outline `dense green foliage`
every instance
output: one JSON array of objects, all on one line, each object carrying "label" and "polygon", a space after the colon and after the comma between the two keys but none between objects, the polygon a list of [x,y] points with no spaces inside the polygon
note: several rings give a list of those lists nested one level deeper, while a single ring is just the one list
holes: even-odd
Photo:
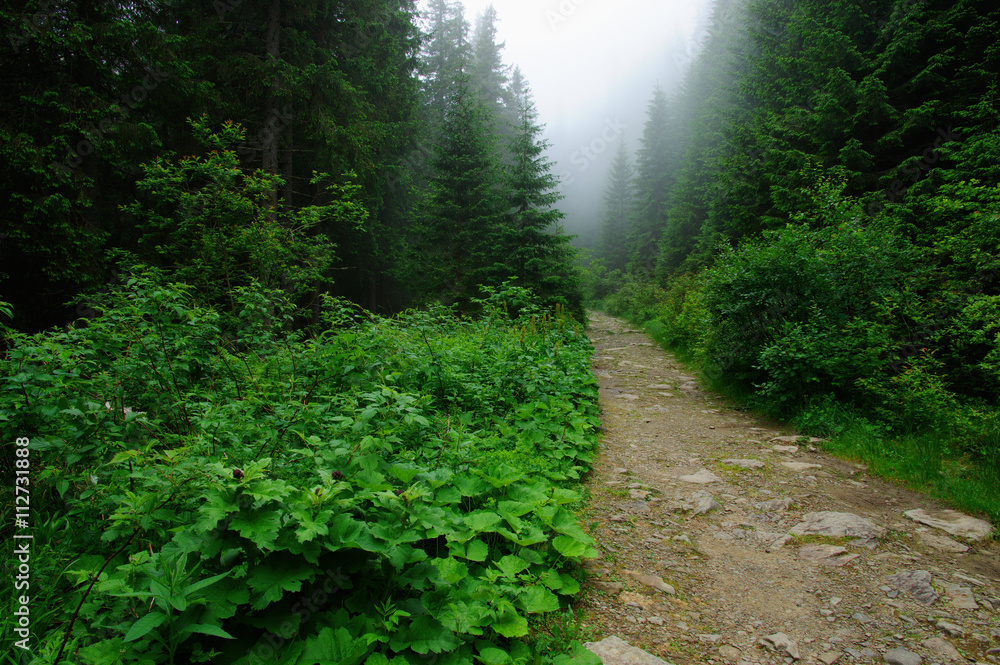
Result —
[{"label": "dense green foliage", "polygon": [[[998,137],[1000,63],[997,59],[996,14],[984,2],[813,2],[806,0],[717,2],[710,35],[671,111],[685,138],[673,144],[684,158],[657,162],[663,143],[664,99],[656,91],[638,154],[644,181],[659,183],[634,205],[629,222],[633,259],[625,275],[591,266],[586,293],[609,309],[647,323],[659,340],[695,361],[708,379],[817,435],[841,435],[848,453],[868,457],[917,485],[935,488],[973,509],[1000,516],[1000,502],[992,499],[1000,482],[1000,277]],[[660,249],[653,270],[641,257],[651,228]]]},{"label": "dense green foliage", "polygon": [[[599,424],[589,342],[571,317],[538,309],[529,291],[513,286],[479,301],[482,317],[459,318],[446,308],[373,319],[341,301],[328,300],[322,311],[329,332],[310,337],[292,331],[288,304],[256,282],[233,290],[239,325],[228,327],[220,311],[200,305],[190,285],[167,281],[159,270],[135,266],[95,304],[104,313],[80,327],[30,336],[15,334],[1,369],[0,415],[5,429],[30,437],[32,530],[32,663],[455,663],[568,662],[572,655],[533,652],[530,619],[559,609],[579,590],[575,562],[594,551],[570,509],[581,498],[573,487],[590,465]],[[13,612],[3,612],[3,639],[13,644]],[[578,662],[588,662],[581,646],[571,646]],[[15,483],[5,473],[5,496]]]},{"label": "dense green foliage", "polygon": [[[579,315],[579,289],[568,253],[546,252],[549,245],[569,243],[556,225],[554,182],[538,179],[546,192],[530,204],[547,221],[536,238],[522,238],[527,249],[548,253],[555,280],[521,270],[484,281],[479,277],[506,256],[469,247],[456,251],[439,237],[426,238],[428,202],[440,194],[432,180],[447,180],[447,154],[477,149],[496,170],[488,207],[497,213],[483,217],[475,210],[483,202],[466,199],[456,214],[480,218],[492,236],[504,235],[509,220],[500,214],[525,202],[513,188],[508,143],[525,140],[541,146],[536,126],[525,135],[522,121],[523,80],[515,81],[495,39],[498,16],[492,9],[481,16],[471,42],[461,4],[433,1],[422,25],[413,0],[235,0],[119,3],[108,0],[14,0],[0,8],[0,87],[0,195],[7,203],[0,219],[0,297],[12,305],[13,327],[30,333],[80,317],[66,302],[113,279],[117,256],[124,251],[163,268],[177,267],[176,278],[194,285],[206,302],[217,303],[224,290],[252,273],[315,311],[323,294],[343,295],[373,311],[391,312],[451,295],[421,271],[445,254],[460,256],[456,284],[468,304],[481,283],[497,286],[513,276],[545,295],[546,302],[568,304]],[[486,108],[487,122],[458,137],[470,145],[457,147],[442,131],[472,101]],[[224,137],[218,146],[204,147],[211,134]],[[196,118],[199,129],[192,137],[188,118]],[[214,189],[227,189],[230,199],[215,196]],[[459,85],[471,93],[460,102]]]}]

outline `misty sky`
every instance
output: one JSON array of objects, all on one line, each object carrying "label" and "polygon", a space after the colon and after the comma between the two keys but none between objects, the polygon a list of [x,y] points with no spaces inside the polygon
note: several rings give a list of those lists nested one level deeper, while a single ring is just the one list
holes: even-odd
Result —
[{"label": "misty sky", "polygon": [[553,144],[549,152],[564,183],[563,192],[567,198],[558,206],[567,213],[566,226],[570,233],[586,233],[584,228],[597,223],[605,174],[622,134],[633,152],[642,133],[646,107],[657,82],[669,92],[678,85],[695,50],[691,38],[703,34],[712,0],[492,0],[463,0],[467,20],[474,27],[477,16],[491,3],[499,16],[498,41],[505,41],[504,62],[520,66],[532,89],[541,120],[547,127],[546,137]]}]

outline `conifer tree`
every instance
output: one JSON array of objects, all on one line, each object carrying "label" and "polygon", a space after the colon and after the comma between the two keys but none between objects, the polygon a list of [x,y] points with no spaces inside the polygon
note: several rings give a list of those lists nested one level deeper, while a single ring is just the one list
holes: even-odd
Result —
[{"label": "conifer tree", "polygon": [[434,171],[429,183],[428,201],[422,227],[418,229],[417,254],[414,259],[424,297],[438,298],[445,302],[465,302],[476,294],[476,286],[491,275],[495,261],[494,243],[506,204],[502,184],[502,174],[497,159],[497,141],[491,115],[478,96],[470,91],[467,80],[460,78],[449,97],[441,139],[432,163]]},{"label": "conifer tree", "polygon": [[570,238],[562,233],[559,222],[565,215],[553,206],[562,198],[557,189],[559,180],[552,172],[552,163],[544,153],[549,144],[541,138],[544,126],[539,124],[531,92],[517,68],[512,78],[512,91],[520,119],[508,149],[512,164],[507,168],[508,210],[496,234],[496,262],[493,269],[495,281],[516,276],[519,285],[526,286],[550,303],[559,302],[567,306],[577,316],[582,316],[582,299],[572,265]]},{"label": "conifer tree", "polygon": [[607,184],[603,199],[604,211],[602,221],[598,258],[603,259],[608,269],[613,270],[625,271],[627,264],[627,257],[625,240],[630,228],[630,222],[635,204],[634,168],[623,139],[616,153],[609,172]]},{"label": "conifer tree", "polygon": [[635,207],[633,223],[629,229],[627,241],[627,253],[631,270],[649,277],[652,273],[658,251],[658,240],[665,221],[667,201],[677,175],[677,164],[681,156],[681,138],[675,110],[671,110],[665,92],[657,85],[647,110],[647,117],[636,158],[635,173]]}]

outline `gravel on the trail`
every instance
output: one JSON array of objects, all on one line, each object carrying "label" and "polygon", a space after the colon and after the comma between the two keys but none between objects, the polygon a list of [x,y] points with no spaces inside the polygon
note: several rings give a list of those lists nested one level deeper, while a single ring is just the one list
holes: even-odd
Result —
[{"label": "gravel on the trail", "polygon": [[601,452],[587,481],[589,497],[579,520],[596,537],[601,558],[587,563],[589,581],[577,607],[594,642],[613,637],[671,663],[728,663],[755,665],[886,663],[1000,663],[1000,549],[995,536],[982,538],[979,522],[964,520],[949,532],[943,529],[963,518],[930,498],[869,476],[865,465],[824,455],[822,440],[800,437],[781,424],[760,419],[703,389],[691,371],[620,319],[593,313],[588,332],[595,346],[593,365],[599,384],[604,434]]}]

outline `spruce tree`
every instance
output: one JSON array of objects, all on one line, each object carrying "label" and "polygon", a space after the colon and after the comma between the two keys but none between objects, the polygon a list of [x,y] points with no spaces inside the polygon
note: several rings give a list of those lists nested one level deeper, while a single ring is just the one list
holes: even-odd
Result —
[{"label": "spruce tree", "polygon": [[603,199],[604,210],[603,214],[600,239],[597,256],[604,261],[607,268],[624,272],[627,266],[626,239],[630,229],[630,223],[635,204],[634,168],[623,139],[617,150],[609,172],[607,184]]},{"label": "spruce tree", "polygon": [[495,241],[506,205],[502,184],[502,174],[497,158],[497,141],[491,115],[477,95],[470,92],[467,80],[460,79],[454,86],[448,101],[441,140],[432,163],[434,171],[429,183],[428,199],[422,225],[418,230],[414,261],[423,296],[449,302],[465,303],[476,295],[477,285],[493,274],[496,252]]},{"label": "spruce tree", "polygon": [[557,189],[559,180],[552,172],[552,163],[544,153],[549,144],[541,138],[544,126],[540,124],[531,93],[519,69],[515,69],[511,85],[520,120],[508,147],[511,163],[507,170],[508,210],[496,234],[496,262],[493,268],[493,281],[516,276],[518,284],[530,288],[546,302],[566,305],[576,316],[582,317],[582,298],[572,264],[573,252],[569,245],[570,237],[562,233],[559,222],[565,215],[553,206],[562,198]]}]

